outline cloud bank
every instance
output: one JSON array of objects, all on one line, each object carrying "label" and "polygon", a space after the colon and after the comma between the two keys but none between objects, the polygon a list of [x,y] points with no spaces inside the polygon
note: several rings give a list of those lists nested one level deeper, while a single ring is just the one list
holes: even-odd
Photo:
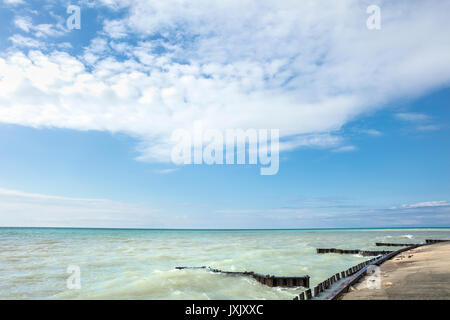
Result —
[{"label": "cloud bank", "polygon": [[167,217],[160,213],[160,210],[143,205],[132,204],[104,199],[88,199],[64,197],[30,193],[14,190],[4,189],[0,188],[0,216],[1,226],[6,227],[10,226],[43,227],[116,227],[124,228],[129,227],[140,227],[145,228],[167,226]]},{"label": "cloud bank", "polygon": [[[437,225],[448,226],[450,222],[450,201],[431,201],[413,204],[406,204],[390,208],[372,208],[337,199],[301,199],[296,205],[268,208],[241,208],[210,210],[201,208],[201,204],[192,204],[195,212],[204,211],[200,214],[178,213],[174,214],[163,208],[153,208],[147,205],[133,204],[105,199],[74,198],[32,193],[0,188],[0,227],[63,227],[116,228],[279,228],[360,227],[413,226],[433,226]],[[185,210],[190,204],[178,204]],[[210,219],[213,214],[215,219]]]},{"label": "cloud bank", "polygon": [[120,18],[103,18],[101,28],[82,52],[70,51],[71,44],[58,42],[58,37],[65,33],[60,26],[35,25],[25,16],[16,17],[15,22],[17,32],[9,37],[11,47],[0,55],[0,122],[23,125],[38,128],[46,127],[123,132],[139,139],[140,160],[170,162],[171,134],[177,128],[190,129],[194,121],[202,120],[206,129],[247,128],[279,128],[285,151],[305,146],[329,147],[342,151],[351,151],[338,134],[340,128],[354,119],[364,116],[399,98],[414,97],[450,84],[450,40],[448,36],[450,1],[379,1],[382,17],[382,30],[375,31],[366,29],[366,6],[359,1],[347,1],[203,0],[188,1],[182,0],[149,1],[103,0],[90,7],[122,13]]}]

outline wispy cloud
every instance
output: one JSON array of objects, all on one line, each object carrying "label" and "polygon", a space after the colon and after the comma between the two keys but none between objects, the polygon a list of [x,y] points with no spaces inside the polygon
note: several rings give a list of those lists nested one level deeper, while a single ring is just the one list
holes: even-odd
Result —
[{"label": "wispy cloud", "polygon": [[442,128],[438,125],[432,124],[428,124],[430,125],[421,125],[417,126],[417,130],[422,131],[436,131],[441,129]]},{"label": "wispy cloud", "polygon": [[20,29],[25,32],[29,32],[33,25],[32,26],[32,21],[30,17],[16,17],[14,21],[14,24]]},{"label": "wispy cloud", "polygon": [[355,146],[349,145],[347,146],[343,146],[332,150],[332,151],[337,153],[350,152],[355,151],[357,148]]},{"label": "wispy cloud", "polygon": [[373,129],[367,129],[369,130],[364,130],[363,132],[369,135],[374,136],[381,136],[383,133],[380,131]]},{"label": "wispy cloud", "polygon": [[22,4],[26,1],[22,0],[4,0],[2,1],[6,4],[16,5],[18,4]]},{"label": "wispy cloud", "polygon": [[397,119],[407,122],[414,126],[415,130],[424,132],[429,131],[436,131],[441,129],[441,126],[434,123],[433,122],[433,118],[430,116],[426,114],[422,113],[397,113],[395,115]]},{"label": "wispy cloud", "polygon": [[167,174],[175,172],[179,170],[179,168],[169,168],[167,169],[163,169],[157,170],[154,172],[161,174]]},{"label": "wispy cloud", "polygon": [[45,44],[33,38],[27,37],[17,34],[16,34],[12,36],[8,39],[14,44],[14,46],[20,47],[39,48],[44,48]]},{"label": "wispy cloud", "polygon": [[398,207],[394,207],[391,209],[400,209],[398,208],[407,209],[413,209],[424,208],[443,207],[450,207],[450,202],[448,201],[429,201],[427,202],[423,202],[411,204],[402,204],[402,205]]},{"label": "wispy cloud", "polygon": [[[40,194],[0,188],[0,226],[47,227],[104,227],[157,228],[218,228],[222,227],[241,228],[294,228],[317,227],[350,227],[403,226],[409,225],[426,226],[448,226],[450,222],[450,201],[433,201],[405,204],[390,208],[374,208],[334,198],[299,198],[301,202],[298,206],[283,206],[268,208],[241,208],[209,209],[209,205],[194,203],[175,204],[178,212],[182,206],[182,213],[167,214],[166,210],[145,205],[114,201],[107,199],[77,198]],[[204,213],[200,215],[196,214],[200,208]]]},{"label": "wispy cloud", "polygon": [[215,211],[218,213],[232,218],[238,215],[240,219],[264,221],[268,225],[273,225],[280,226],[284,228],[295,227],[362,227],[417,226],[450,226],[450,202],[446,201],[433,201],[401,205],[389,208],[381,206],[377,207],[370,206],[354,203],[347,199],[344,203],[332,201],[324,205],[320,203],[312,205],[305,205],[289,207],[268,208],[224,209]]},{"label": "wispy cloud", "polygon": [[14,25],[24,32],[29,33],[33,33],[34,36],[39,38],[60,36],[66,33],[67,31],[61,22],[57,23],[49,23],[33,25],[31,17],[27,16],[17,16],[14,20]]},{"label": "wispy cloud", "polygon": [[398,113],[394,115],[399,119],[404,121],[415,122],[423,122],[428,121],[430,120],[430,116],[427,115],[422,113]]},{"label": "wispy cloud", "polygon": [[0,226],[53,227],[151,227],[166,226],[167,217],[158,214],[160,210],[143,205],[139,205],[103,199],[74,198],[24,192],[15,190],[0,189]]}]

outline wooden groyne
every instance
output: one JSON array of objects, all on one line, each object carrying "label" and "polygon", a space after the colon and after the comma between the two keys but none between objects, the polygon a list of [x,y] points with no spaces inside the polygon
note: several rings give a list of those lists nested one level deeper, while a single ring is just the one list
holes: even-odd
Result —
[{"label": "wooden groyne", "polygon": [[450,241],[450,240],[439,240],[427,239],[425,240],[427,244],[431,244],[443,242],[447,242]]},{"label": "wooden groyne", "polygon": [[[335,283],[339,281],[339,284],[322,299],[327,300],[334,300],[339,298],[343,293],[348,292],[350,286],[359,281],[364,276],[371,265],[377,265],[377,266],[403,252],[409,250],[422,246],[429,245],[435,243],[448,241],[450,240],[432,240],[428,239],[425,244],[393,244],[377,243],[377,247],[379,245],[403,246],[405,247],[395,251],[367,251],[365,252],[382,253],[382,256],[374,258],[354,266],[346,270],[339,272],[317,285],[312,289],[307,290],[294,297],[294,300],[308,300],[317,297],[327,290]],[[316,253],[347,253],[354,254],[356,253],[361,254],[362,250],[344,250],[331,248],[331,249],[318,248]]]},{"label": "wooden groyne", "polygon": [[[404,243],[386,243],[378,242],[377,241],[376,246],[405,246],[403,247],[412,246],[416,246],[423,245],[423,243],[418,244]],[[425,244],[432,244],[437,243],[450,241],[450,240],[446,240],[430,239],[426,239],[425,242]]]},{"label": "wooden groyne", "polygon": [[206,266],[196,267],[190,267],[178,266],[174,268],[180,270],[187,269],[204,269],[208,268]]},{"label": "wooden groyne", "polygon": [[294,277],[283,277],[271,275],[264,275],[256,273],[252,271],[237,272],[231,271],[224,271],[222,270],[204,266],[199,267],[174,267],[179,270],[188,269],[206,269],[211,272],[237,276],[249,276],[257,281],[262,284],[271,287],[302,287],[309,288],[310,282],[310,278],[308,275],[304,276]]},{"label": "wooden groyne", "polygon": [[[355,272],[351,272],[347,278],[325,296],[324,295],[323,300],[335,300],[339,298],[343,293],[348,292],[349,288],[354,284],[360,280],[366,273],[369,266],[373,265],[377,265],[377,266],[403,252],[425,245],[426,244],[417,244],[419,245],[409,246],[397,250],[378,258],[374,258],[364,263],[365,264],[363,267],[359,267],[355,269],[355,267],[351,268]],[[347,269],[346,274],[348,273]]]},{"label": "wooden groyne", "polygon": [[259,282],[270,287],[300,287],[298,286],[309,288],[310,282],[310,276],[292,277],[279,277],[271,275],[261,275],[253,272],[252,277]]},{"label": "wooden groyne", "polygon": [[405,246],[403,247],[410,246],[416,246],[421,244],[410,244],[394,243],[382,243],[378,242],[374,244],[376,244],[376,246]]},{"label": "wooden groyne", "polygon": [[[378,256],[354,266],[346,270],[337,273],[317,285],[312,289],[310,289],[310,279],[309,275],[297,277],[282,277],[271,275],[264,275],[249,271],[238,272],[232,271],[225,271],[205,266],[197,267],[174,267],[179,270],[188,269],[205,269],[211,272],[239,276],[249,276],[262,284],[272,287],[302,287],[309,288],[293,298],[295,300],[309,300],[324,294],[323,300],[334,300],[339,298],[343,293],[348,292],[349,288],[363,277],[370,266],[379,265],[401,253],[421,246],[425,246],[437,243],[450,241],[448,240],[426,239],[424,244],[376,243],[377,246],[400,246],[405,247],[395,251],[383,251],[353,250],[348,250],[332,248],[317,248],[317,253],[359,254],[365,256]],[[328,292],[325,291],[329,289],[337,282],[339,282],[333,289]]]},{"label": "wooden groyne", "polygon": [[373,258],[369,260],[364,262],[363,262],[348,269],[335,274],[324,281],[315,286],[312,291],[309,289],[301,293],[292,300],[307,300],[312,299],[312,296],[317,297],[323,292],[331,287],[335,283],[343,279],[350,277],[355,274],[359,272],[380,258]]},{"label": "wooden groyne", "polygon": [[350,250],[331,248],[318,248],[316,249],[318,254],[332,253],[343,254],[358,254],[364,256],[376,256],[388,254],[392,252],[393,251],[377,251],[357,250]]}]

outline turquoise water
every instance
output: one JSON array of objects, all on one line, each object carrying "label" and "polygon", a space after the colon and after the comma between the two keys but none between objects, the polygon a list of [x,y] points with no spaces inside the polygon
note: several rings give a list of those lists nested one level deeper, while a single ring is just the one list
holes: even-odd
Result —
[{"label": "turquoise water", "polygon": [[[390,242],[417,243],[429,238],[438,239],[450,239],[450,229],[379,229],[303,230],[146,230],[100,229],[0,228],[0,299],[290,299],[305,288],[269,288],[248,277],[236,277],[213,273],[203,270],[174,270],[175,266],[207,266],[232,271],[253,271],[264,274],[273,274],[281,276],[310,276],[312,286],[335,273],[368,259],[358,255],[316,254],[316,247],[333,247],[347,249],[377,249],[392,250],[392,248],[375,247],[375,242]],[[81,289],[69,289],[66,283],[70,275],[67,271],[68,266],[77,266],[80,270]]]}]

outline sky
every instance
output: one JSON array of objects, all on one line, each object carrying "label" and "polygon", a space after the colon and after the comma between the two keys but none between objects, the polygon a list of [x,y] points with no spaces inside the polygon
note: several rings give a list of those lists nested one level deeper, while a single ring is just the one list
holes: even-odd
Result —
[{"label": "sky", "polygon": [[[435,0],[423,1],[239,0],[105,0],[57,1],[0,0],[0,226],[58,227],[165,228],[315,228],[380,227],[450,227],[450,38],[449,1]],[[178,165],[172,162],[173,132],[179,129],[190,130],[198,120],[208,129],[223,131],[230,129],[277,129],[280,137],[279,171],[273,175],[260,175],[260,166],[248,164]],[[366,10],[373,4],[380,9],[379,28],[369,28],[367,22],[372,14]],[[80,8],[80,25],[75,22],[71,5]]]}]

